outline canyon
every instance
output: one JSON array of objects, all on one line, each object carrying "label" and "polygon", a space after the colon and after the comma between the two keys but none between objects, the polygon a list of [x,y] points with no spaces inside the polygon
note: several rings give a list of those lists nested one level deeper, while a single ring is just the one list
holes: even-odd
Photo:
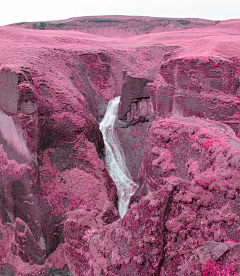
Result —
[{"label": "canyon", "polygon": [[0,275],[15,276],[55,275],[72,276],[128,276],[239,275],[240,271],[240,30],[240,20],[214,21],[199,19],[182,19],[118,16],[76,18],[58,21],[40,22],[23,22],[0,27],[0,249]]}]

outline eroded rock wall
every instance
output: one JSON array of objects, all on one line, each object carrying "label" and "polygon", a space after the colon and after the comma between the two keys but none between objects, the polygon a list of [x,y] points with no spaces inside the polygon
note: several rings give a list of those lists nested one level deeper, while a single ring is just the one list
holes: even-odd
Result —
[{"label": "eroded rock wall", "polygon": [[[66,61],[65,70],[70,70],[70,74],[66,76],[73,90],[81,90],[77,99],[67,98],[65,94],[56,95],[54,89],[49,89],[47,84],[38,82],[38,74],[33,70],[24,70],[15,72],[10,70],[3,70],[1,76],[1,92],[8,99],[3,101],[1,108],[4,115],[16,128],[15,134],[6,124],[6,131],[16,138],[12,140],[4,133],[5,129],[1,126],[1,140],[3,144],[2,152],[1,203],[1,216],[4,223],[11,223],[15,229],[15,239],[12,244],[14,249],[11,254],[21,257],[24,262],[43,264],[47,256],[55,250],[59,243],[64,243],[63,228],[63,222],[68,211],[81,208],[97,213],[102,211],[106,201],[112,202],[113,206],[117,206],[116,188],[109,175],[102,160],[104,154],[102,136],[98,126],[97,119],[103,115],[103,111],[97,111],[105,106],[106,98],[112,96],[108,94],[101,95],[101,91],[112,88],[114,82],[110,74],[110,65],[107,70],[105,64],[111,63],[109,57],[100,52],[99,54],[81,55],[80,59],[70,55],[73,61],[71,67]],[[79,74],[80,78],[74,80],[74,74]],[[99,79],[99,71],[102,67],[103,72]],[[20,147],[25,147],[26,155]],[[74,62],[80,67],[75,69]],[[9,167],[13,168],[10,174]],[[101,77],[106,75],[106,80]],[[90,64],[89,59],[93,60]],[[106,83],[110,77],[110,81]]]},{"label": "eroded rock wall", "polygon": [[153,104],[156,111],[159,115],[165,117],[173,115],[182,116],[194,116],[207,119],[219,121],[227,124],[233,128],[238,137],[239,135],[239,110],[240,106],[239,95],[239,60],[223,59],[216,57],[211,57],[207,56],[201,57],[184,57],[171,59],[160,66],[160,73],[163,78],[159,77],[155,84],[149,87],[153,100]]}]

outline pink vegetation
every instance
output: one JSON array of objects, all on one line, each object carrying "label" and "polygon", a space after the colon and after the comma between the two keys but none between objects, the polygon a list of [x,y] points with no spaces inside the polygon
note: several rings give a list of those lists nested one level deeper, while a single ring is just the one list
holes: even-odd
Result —
[{"label": "pink vegetation", "polygon": [[[168,19],[120,17],[70,19],[63,22],[29,23],[0,27],[0,110],[12,125],[4,130],[3,120],[0,131],[0,209],[1,213],[0,234],[0,274],[21,276],[26,275],[71,275],[69,270],[76,276],[115,275],[134,276],[159,275],[163,276],[190,275],[239,275],[240,209],[240,54],[239,21],[215,22],[196,19]],[[128,168],[139,188],[131,200],[130,209],[124,218],[120,218],[117,209],[117,189],[104,165],[104,145],[99,126],[109,100],[120,95],[121,101],[116,129],[124,151]],[[24,155],[20,144],[25,146],[29,155]],[[10,143],[12,136],[22,143]]]}]

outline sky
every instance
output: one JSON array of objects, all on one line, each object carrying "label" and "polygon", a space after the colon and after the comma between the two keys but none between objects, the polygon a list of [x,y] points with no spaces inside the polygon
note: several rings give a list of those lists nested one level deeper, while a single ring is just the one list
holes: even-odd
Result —
[{"label": "sky", "polygon": [[84,16],[111,15],[124,15],[141,16],[164,17],[189,18],[198,18],[216,20],[223,20],[240,18],[240,0],[64,0],[40,0],[36,1],[32,0],[2,0],[0,11],[0,26],[6,25],[11,23],[41,21],[68,19],[68,18]]}]

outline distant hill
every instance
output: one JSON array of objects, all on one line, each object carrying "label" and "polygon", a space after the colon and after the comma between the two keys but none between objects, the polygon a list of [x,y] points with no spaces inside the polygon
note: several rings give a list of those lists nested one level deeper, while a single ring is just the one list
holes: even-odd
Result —
[{"label": "distant hill", "polygon": [[73,30],[102,36],[111,37],[119,36],[122,37],[126,37],[144,34],[152,33],[156,33],[168,31],[199,28],[199,29],[207,27],[211,25],[215,25],[219,23],[219,21],[215,21],[200,19],[195,19],[165,18],[149,17],[117,16],[92,16],[88,17],[81,17],[73,18],[65,20],[51,21],[41,22],[22,22],[9,25],[13,26],[25,28],[45,30]]}]

